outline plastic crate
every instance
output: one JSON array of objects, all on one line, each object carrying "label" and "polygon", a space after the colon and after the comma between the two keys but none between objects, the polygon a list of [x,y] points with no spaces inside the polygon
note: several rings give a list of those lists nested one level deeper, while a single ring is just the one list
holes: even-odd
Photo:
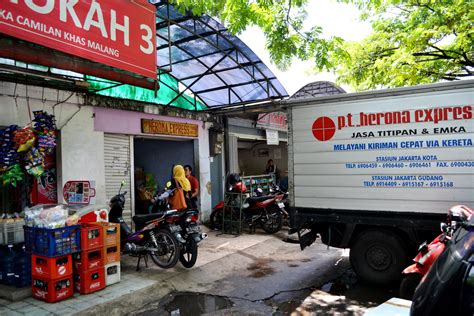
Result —
[{"label": "plastic crate", "polygon": [[73,274],[72,256],[70,255],[63,256],[51,258],[46,257],[42,256],[32,255],[31,263],[32,265],[32,273],[33,277],[40,277],[44,278],[55,279],[65,277]]},{"label": "plastic crate", "polygon": [[93,249],[104,246],[103,234],[103,230],[102,226],[94,224],[81,224],[81,250],[86,250]]},{"label": "plastic crate", "polygon": [[105,265],[116,262],[119,262],[120,260],[120,245],[116,245],[112,246],[108,246],[103,248],[103,252],[104,264]]},{"label": "plastic crate", "polygon": [[87,270],[99,268],[103,268],[104,264],[103,251],[103,247],[95,249],[82,251],[78,253],[73,254],[73,263],[74,269],[78,272],[82,272]]},{"label": "plastic crate", "polygon": [[73,279],[72,275],[63,278],[57,279],[50,279],[34,277],[32,283],[32,296],[37,299],[52,303],[64,300],[72,296],[73,296]]},{"label": "plastic crate", "polygon": [[75,272],[73,276],[74,282],[74,291],[78,292],[82,294],[87,294],[95,292],[104,289],[106,285],[105,280],[105,271],[103,266],[95,269],[88,270],[78,273]]},{"label": "plastic crate", "polygon": [[96,223],[93,223],[102,226],[103,230],[104,247],[105,246],[110,246],[119,245],[120,243],[120,224],[104,222],[100,222]]},{"label": "plastic crate", "polygon": [[106,286],[113,285],[111,284],[119,283],[121,278],[121,267],[120,262],[116,262],[109,264],[105,265],[104,269],[105,273],[105,282]]},{"label": "plastic crate", "polygon": [[26,250],[35,254],[48,257],[54,257],[66,255],[80,251],[80,226],[78,225],[72,226],[52,229],[24,226],[25,244]]},{"label": "plastic crate", "polygon": [[25,221],[24,220],[20,220],[20,221],[11,222],[7,223],[0,223],[0,230],[1,234],[0,241],[0,245],[16,244],[24,242],[24,238],[23,227],[25,225]]}]

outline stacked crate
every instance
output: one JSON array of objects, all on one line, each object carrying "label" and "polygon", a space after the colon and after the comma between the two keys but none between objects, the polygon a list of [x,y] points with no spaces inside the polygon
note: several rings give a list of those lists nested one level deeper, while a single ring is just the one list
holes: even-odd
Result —
[{"label": "stacked crate", "polygon": [[102,290],[105,286],[104,254],[103,252],[104,244],[103,229],[101,225],[87,223],[89,224],[81,224],[81,243],[82,247],[81,251],[73,255],[73,265],[74,271],[73,275],[74,283],[74,290],[82,294],[87,294]]},{"label": "stacked crate", "polygon": [[107,286],[120,282],[120,276],[121,272],[120,263],[120,225],[112,223],[97,223],[103,227],[104,244],[103,253],[105,268],[104,266],[105,276],[105,282]]},{"label": "stacked crate", "polygon": [[31,286],[31,256],[25,252],[21,244],[24,240],[23,226],[25,223],[23,219],[15,218],[0,222],[0,284],[19,287]]},{"label": "stacked crate", "polygon": [[25,244],[26,250],[32,253],[31,259],[32,283],[32,294],[34,298],[52,303],[64,300],[73,295],[73,271],[72,254],[80,250],[80,226],[72,226],[52,229],[24,226],[25,238]]}]

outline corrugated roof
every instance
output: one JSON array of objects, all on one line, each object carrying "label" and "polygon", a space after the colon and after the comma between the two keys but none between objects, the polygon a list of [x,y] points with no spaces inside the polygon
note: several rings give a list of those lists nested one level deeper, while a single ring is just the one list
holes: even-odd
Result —
[{"label": "corrugated roof", "polygon": [[277,100],[288,96],[286,90],[272,72],[248,46],[237,37],[229,33],[223,25],[207,15],[195,16],[190,13],[186,14],[181,14],[172,6],[164,1],[154,1],[157,8],[157,43],[158,65],[160,71],[167,71],[185,86],[182,92],[191,92],[210,108],[215,108],[232,105],[245,104],[269,100]]}]

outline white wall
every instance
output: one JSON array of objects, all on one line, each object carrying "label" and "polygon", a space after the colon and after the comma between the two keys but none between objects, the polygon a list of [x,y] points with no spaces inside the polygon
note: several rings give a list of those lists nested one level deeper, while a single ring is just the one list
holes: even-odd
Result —
[{"label": "white wall", "polygon": [[201,188],[200,193],[201,213],[204,220],[208,219],[211,212],[212,207],[211,192],[211,178],[210,163],[209,140],[209,129],[204,123],[204,129],[200,130],[199,143],[199,169],[200,173],[199,177],[200,187]]},{"label": "white wall", "polygon": [[43,110],[56,116],[57,125],[61,130],[61,146],[57,149],[58,157],[58,187],[59,201],[62,202],[62,188],[65,182],[72,180],[96,180],[97,203],[105,204],[105,183],[103,154],[104,150],[102,132],[94,132],[93,119],[93,108],[79,105],[83,103],[82,96],[72,92],[49,89],[33,86],[28,86],[0,81],[0,125],[13,125],[26,126],[30,121],[29,108],[31,112],[31,117],[33,117],[32,111]]}]

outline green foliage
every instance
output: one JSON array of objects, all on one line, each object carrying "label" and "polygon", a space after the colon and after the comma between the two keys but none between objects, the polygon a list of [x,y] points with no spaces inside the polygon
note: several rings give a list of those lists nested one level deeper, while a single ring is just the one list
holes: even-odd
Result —
[{"label": "green foliage", "polygon": [[[357,5],[361,12],[361,18],[372,22],[373,33],[360,42],[345,42],[339,37],[323,37],[321,26],[314,26],[310,29],[302,27],[307,16],[305,9],[308,0],[169,0],[183,12],[190,10],[195,14],[206,13],[219,19],[233,33],[238,34],[250,26],[257,26],[262,30],[266,38],[266,47],[273,62],[281,69],[287,69],[294,58],[314,61],[314,70],[319,71],[336,71],[339,77],[338,82],[350,84],[357,90],[373,89],[381,86],[390,87],[410,85],[447,80],[454,80],[473,75],[474,67],[474,25],[474,2],[469,0],[340,0],[338,1]],[[334,23],[343,23],[334,16]]]},{"label": "green foliage", "polygon": [[448,1],[411,0],[405,1],[396,0],[360,1],[344,1],[357,4],[362,11],[362,17],[372,22],[373,33],[360,42],[345,43],[339,48],[348,54],[332,54],[331,64],[336,65],[336,72],[339,76],[337,82],[350,84],[357,90],[363,90],[376,88],[380,86],[391,87],[411,85],[434,82],[442,80],[455,80],[474,75],[474,9],[473,2],[456,0]]},{"label": "green foliage", "polygon": [[257,26],[262,30],[266,38],[265,45],[273,62],[281,69],[287,69],[295,57],[303,60],[314,59],[316,66],[322,69],[333,69],[329,56],[334,49],[339,49],[342,40],[336,37],[322,38],[322,28],[316,26],[308,30],[302,26],[306,18],[305,6],[309,0],[171,0],[169,1],[183,12],[190,10],[197,15],[204,13],[217,18],[234,34],[238,34],[251,26]]}]

